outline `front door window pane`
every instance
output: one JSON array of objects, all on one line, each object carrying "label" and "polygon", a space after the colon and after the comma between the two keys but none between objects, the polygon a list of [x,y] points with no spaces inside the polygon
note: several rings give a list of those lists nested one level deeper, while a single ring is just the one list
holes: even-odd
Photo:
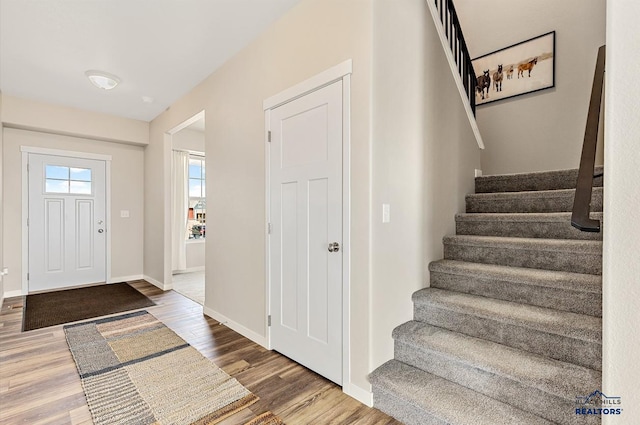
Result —
[{"label": "front door window pane", "polygon": [[50,165],[46,165],[45,173],[45,177],[48,179],[69,180],[69,167]]},{"label": "front door window pane", "polygon": [[77,168],[70,168],[70,179],[78,181],[91,182],[91,169]]},{"label": "front door window pane", "polygon": [[69,180],[62,180],[46,179],[46,193],[69,193]]},{"label": "front door window pane", "polygon": [[91,182],[77,181],[71,181],[70,184],[70,193],[77,194],[91,194]]}]

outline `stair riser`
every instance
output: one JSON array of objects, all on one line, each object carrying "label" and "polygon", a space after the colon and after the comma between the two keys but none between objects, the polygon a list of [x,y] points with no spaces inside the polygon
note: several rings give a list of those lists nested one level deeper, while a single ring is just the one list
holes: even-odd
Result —
[{"label": "stair riser", "polygon": [[495,320],[445,309],[423,301],[419,304],[414,304],[414,319],[436,326],[498,343],[555,359],[597,370],[601,370],[601,344],[558,335],[501,322]]},{"label": "stair riser", "polygon": [[449,290],[492,298],[532,305],[599,317],[602,317],[602,295],[598,294],[532,285],[520,282],[512,282],[469,275],[459,275],[432,271],[430,275],[431,287]]},{"label": "stair riser", "polygon": [[405,401],[386,391],[381,386],[373,385],[372,389],[374,397],[374,407],[395,418],[407,425],[448,425],[448,423],[439,419],[432,415],[427,411],[418,408],[412,404]]},{"label": "stair riser", "polygon": [[601,253],[589,252],[582,252],[576,253],[564,251],[549,250],[542,246],[534,248],[485,246],[444,243],[444,258],[470,262],[540,269],[599,275],[602,273],[602,262]]},{"label": "stair riser", "polygon": [[[539,173],[534,176],[528,175],[496,176],[488,176],[476,178],[475,183],[475,193],[482,193],[509,192],[545,190],[574,189],[576,186],[578,170],[562,170],[562,171]],[[593,187],[603,187],[603,177],[594,178]],[[603,167],[596,167],[594,174],[598,174],[603,172]]]},{"label": "stair riser", "polygon": [[[585,420],[575,414],[575,395],[569,393],[563,398],[545,391],[525,382],[521,382],[478,368],[424,347],[418,347],[395,340],[395,359],[473,390],[526,411],[541,416],[546,419],[563,424],[600,424],[600,419],[595,417]],[[590,387],[584,389],[583,393],[588,394],[593,391]],[[592,388],[601,388],[599,383]]]},{"label": "stair riser", "polygon": [[528,222],[506,221],[466,221],[458,220],[456,223],[456,234],[461,235],[491,236],[506,237],[535,238],[560,239],[589,240],[602,240],[603,231],[597,232],[583,232],[571,226],[569,219],[566,223],[558,222]]},{"label": "stair riser", "polygon": [[[468,195],[466,198],[466,213],[539,213],[572,212],[573,206],[575,191],[570,191],[560,194],[540,195],[533,193],[529,196],[513,195],[497,196],[499,195],[489,197],[483,196]],[[595,188],[592,194],[591,209],[592,212],[602,212],[602,188]]]}]

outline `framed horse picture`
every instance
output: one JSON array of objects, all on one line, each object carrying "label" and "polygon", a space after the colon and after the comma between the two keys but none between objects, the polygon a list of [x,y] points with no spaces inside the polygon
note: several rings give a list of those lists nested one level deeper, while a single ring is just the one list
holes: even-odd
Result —
[{"label": "framed horse picture", "polygon": [[472,60],[478,83],[476,89],[476,106],[554,87],[555,83],[555,30],[539,36],[490,53]]}]

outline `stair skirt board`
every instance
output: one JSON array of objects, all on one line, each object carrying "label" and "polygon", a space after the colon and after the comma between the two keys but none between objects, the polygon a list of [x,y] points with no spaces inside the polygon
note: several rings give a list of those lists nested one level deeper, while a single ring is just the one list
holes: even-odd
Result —
[{"label": "stair skirt board", "polygon": [[[578,170],[562,170],[549,172],[476,177],[476,193],[466,196],[466,213],[456,215],[456,235],[443,238],[445,259],[429,263],[431,286],[413,293],[414,319],[394,329],[394,358],[370,374],[375,406],[406,424],[600,424],[600,416],[576,415],[576,397],[588,395],[601,387],[602,337],[602,233],[579,232],[569,224]],[[602,177],[595,178],[590,217],[602,221]]]}]

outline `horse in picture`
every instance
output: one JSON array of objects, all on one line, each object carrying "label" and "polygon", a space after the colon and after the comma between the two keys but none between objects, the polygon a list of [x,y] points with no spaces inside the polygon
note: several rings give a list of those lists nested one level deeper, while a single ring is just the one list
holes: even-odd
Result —
[{"label": "horse in picture", "polygon": [[493,74],[494,88],[497,91],[502,91],[503,71],[503,65],[501,64],[499,65],[498,66],[498,70]]},{"label": "horse in picture", "polygon": [[536,66],[538,59],[537,57],[532,60],[526,63],[525,63],[518,65],[518,77],[519,79],[521,75],[524,79],[524,71],[528,71],[528,76],[530,77],[531,76],[531,72],[535,64]]},{"label": "horse in picture", "polygon": [[485,99],[485,90],[486,92],[486,97],[488,97],[489,90],[491,83],[490,71],[488,70],[482,72],[484,74],[477,77],[477,92],[480,93],[482,99]]},{"label": "horse in picture", "polygon": [[512,64],[509,69],[507,71],[507,79],[509,80],[513,78],[514,68],[514,67]]}]

